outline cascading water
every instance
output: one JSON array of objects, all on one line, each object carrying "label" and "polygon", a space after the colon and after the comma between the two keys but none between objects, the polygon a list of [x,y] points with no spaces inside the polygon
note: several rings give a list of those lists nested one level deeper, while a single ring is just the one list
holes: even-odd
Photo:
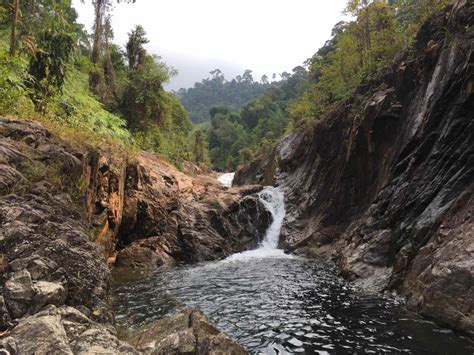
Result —
[{"label": "cascading water", "polygon": [[224,262],[245,260],[255,258],[291,258],[292,256],[285,254],[282,249],[278,249],[279,240],[281,229],[285,215],[284,193],[278,188],[267,186],[259,194],[260,200],[272,215],[272,222],[268,229],[262,242],[257,249],[235,254],[225,259]]},{"label": "cascading water", "polygon": [[218,180],[223,186],[228,187],[232,187],[232,183],[235,175],[235,172],[231,173],[229,173],[223,174],[218,177]]}]

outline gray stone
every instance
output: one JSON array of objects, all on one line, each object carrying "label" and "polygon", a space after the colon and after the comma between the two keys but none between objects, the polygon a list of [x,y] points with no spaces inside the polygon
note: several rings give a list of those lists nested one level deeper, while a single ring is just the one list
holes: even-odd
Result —
[{"label": "gray stone", "polygon": [[11,318],[5,303],[4,298],[3,296],[0,296],[0,331],[3,331],[11,326]]},{"label": "gray stone", "polygon": [[23,270],[13,274],[5,284],[4,289],[4,296],[6,304],[11,313],[14,318],[18,318],[24,315],[27,311],[32,302],[34,295],[33,283],[30,275],[28,271]]},{"label": "gray stone", "polygon": [[29,317],[21,321],[11,332],[11,336],[17,340],[18,352],[20,354],[73,354],[68,344],[68,340],[64,328],[61,323],[61,319],[59,315],[46,315],[48,316],[34,317]]},{"label": "gray stone", "polygon": [[44,281],[37,281],[34,286],[35,293],[34,300],[34,306],[35,310],[40,310],[44,306],[50,304],[58,306],[64,304],[67,294],[67,293],[63,286],[57,283],[50,282]]},{"label": "gray stone", "polygon": [[206,318],[202,312],[196,309],[186,309],[172,316],[156,322],[144,328],[132,337],[132,343],[136,346],[138,350],[146,354],[232,354],[238,355],[243,354],[248,354],[246,349],[221,332]]}]

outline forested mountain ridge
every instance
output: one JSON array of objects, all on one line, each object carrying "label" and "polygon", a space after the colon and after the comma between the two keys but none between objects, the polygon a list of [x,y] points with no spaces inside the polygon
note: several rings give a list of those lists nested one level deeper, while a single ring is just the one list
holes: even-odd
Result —
[{"label": "forested mountain ridge", "polygon": [[211,78],[203,79],[201,83],[196,83],[192,88],[184,89],[179,89],[176,94],[190,115],[190,118],[193,123],[202,123],[210,120],[209,107],[216,105],[222,105],[227,107],[232,111],[238,111],[248,102],[263,92],[269,84],[268,80],[265,75],[261,82],[254,81],[252,70],[246,70],[243,74],[236,77],[229,81],[226,80],[223,71],[216,69],[210,72]]},{"label": "forested mountain ridge", "polygon": [[[210,157],[213,166],[218,169],[233,170],[238,166],[247,163],[257,156],[268,153],[280,137],[301,126],[311,125],[344,100],[350,97],[361,83],[375,77],[399,52],[409,47],[418,28],[428,17],[448,4],[450,0],[394,1],[348,1],[345,11],[352,16],[353,20],[335,24],[331,37],[304,65],[294,68],[292,73],[282,73],[282,80],[269,84],[264,92],[242,107],[239,112],[231,108],[210,111],[211,125],[207,127]],[[190,91],[205,88],[212,91],[211,81],[218,86],[224,83],[221,73],[217,71],[214,79],[205,81]],[[202,114],[207,113],[202,105]],[[218,118],[214,115],[219,112]]]},{"label": "forested mountain ridge", "polygon": [[293,69],[292,74],[282,73],[282,80],[268,84],[264,92],[242,107],[240,112],[232,112],[227,106],[211,106],[208,111],[211,118],[211,125],[207,130],[211,163],[216,168],[227,170],[233,170],[240,164],[250,161],[255,155],[269,150],[288,128],[288,109],[293,101],[307,90],[310,83],[308,70],[301,65]]}]

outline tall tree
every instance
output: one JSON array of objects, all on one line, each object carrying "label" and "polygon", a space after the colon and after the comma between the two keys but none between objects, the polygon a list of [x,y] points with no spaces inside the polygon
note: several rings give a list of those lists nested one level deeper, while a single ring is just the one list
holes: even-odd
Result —
[{"label": "tall tree", "polygon": [[[104,79],[103,76],[102,68],[100,68],[100,63],[104,56],[104,50],[108,49],[106,45],[107,39],[107,21],[110,21],[110,15],[109,13],[113,4],[113,0],[93,0],[92,3],[94,7],[94,29],[91,56],[91,61],[95,66],[94,70],[92,70],[89,76],[90,87],[94,93],[99,94],[98,89]],[[117,0],[117,3],[124,2],[135,2],[135,0]]]},{"label": "tall tree", "polygon": [[137,25],[129,34],[129,38],[126,45],[126,53],[130,70],[135,70],[138,66],[143,65],[146,54],[146,51],[143,46],[150,41],[146,37],[146,33],[144,29],[141,25]]},{"label": "tall tree", "polygon": [[14,56],[16,54],[17,44],[17,27],[19,15],[20,0],[13,0],[11,12],[12,12],[11,17],[11,31],[10,46],[10,50],[9,52],[10,56]]}]

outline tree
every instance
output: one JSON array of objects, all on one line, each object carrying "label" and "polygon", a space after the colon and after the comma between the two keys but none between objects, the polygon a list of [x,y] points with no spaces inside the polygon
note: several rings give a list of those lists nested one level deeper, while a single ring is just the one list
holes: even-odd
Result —
[{"label": "tree", "polygon": [[225,76],[220,69],[216,69],[210,72],[210,77],[203,80],[199,83],[195,83],[194,87],[187,89],[180,89],[177,94],[183,104],[190,113],[191,120],[196,123],[210,121],[209,108],[214,105],[224,105],[228,107],[233,111],[238,111],[248,102],[265,91],[266,85],[259,82],[253,81],[252,72],[248,69],[244,74],[245,80],[241,74],[229,81],[225,80]]},{"label": "tree", "polygon": [[194,160],[198,165],[202,165],[207,166],[209,163],[209,157],[207,137],[205,132],[201,129],[199,129],[194,132]]},{"label": "tree", "polygon": [[12,6],[11,25],[11,30],[10,49],[9,53],[12,57],[16,54],[17,42],[17,27],[19,14],[20,2],[19,0],[13,0]]},{"label": "tree", "polygon": [[150,41],[146,37],[146,33],[144,29],[141,25],[137,25],[129,34],[129,38],[126,47],[126,53],[130,70],[135,70],[138,66],[143,65],[144,59],[146,55],[146,51],[143,46]]},{"label": "tree", "polygon": [[[106,22],[111,20],[110,19],[109,13],[112,7],[113,0],[93,0],[92,3],[94,7],[94,28],[92,50],[90,60],[96,67],[89,73],[89,81],[91,89],[94,93],[98,94],[98,88],[104,79],[102,70],[100,67],[100,62],[104,55],[104,49],[108,49],[106,45],[107,39],[106,33],[107,27]],[[117,3],[124,2],[135,2],[135,0],[117,0]]]},{"label": "tree", "polygon": [[74,37],[69,33],[59,30],[51,29],[43,32],[39,38],[39,44],[41,48],[30,60],[28,72],[32,78],[26,82],[28,86],[33,89],[31,96],[37,111],[41,113],[45,113],[48,101],[56,92],[61,91],[63,85],[66,77],[66,66],[74,48]]},{"label": "tree", "polygon": [[242,76],[243,81],[247,83],[253,83],[253,81],[252,70],[246,69]]},{"label": "tree", "polygon": [[150,124],[163,124],[164,120],[164,113],[166,112],[165,101],[165,93],[163,89],[163,83],[168,80],[170,74],[167,67],[159,61],[157,57],[146,55],[141,65],[128,73],[128,83],[125,88],[121,103],[121,110],[128,124],[128,127],[133,130],[143,130]]}]

